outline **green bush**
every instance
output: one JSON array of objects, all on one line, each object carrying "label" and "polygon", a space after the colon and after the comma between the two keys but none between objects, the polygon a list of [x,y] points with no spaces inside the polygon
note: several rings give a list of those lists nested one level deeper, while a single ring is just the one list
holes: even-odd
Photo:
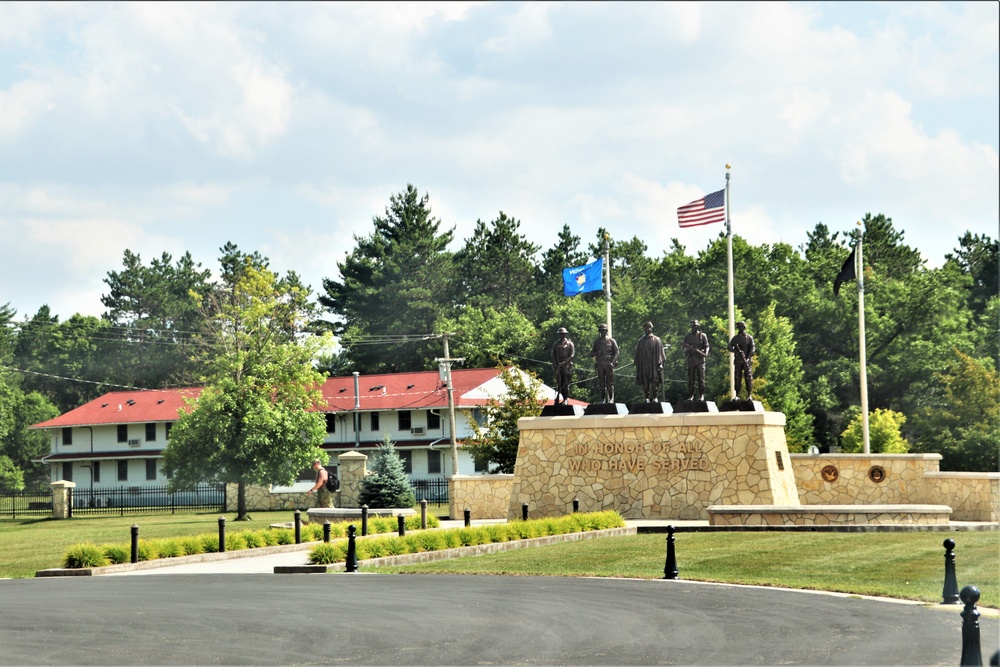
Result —
[{"label": "green bush", "polygon": [[101,567],[109,564],[102,548],[90,543],[83,543],[70,546],[66,554],[64,562],[64,567],[69,568],[80,568]]},{"label": "green bush", "polygon": [[159,558],[159,551],[154,543],[144,540],[140,540],[138,544],[138,559],[140,562],[145,561],[155,560]]},{"label": "green bush", "polygon": [[[415,534],[412,537],[420,542],[421,548],[414,551],[437,551],[446,548],[446,542],[442,534],[437,531],[428,531]],[[408,540],[411,536],[409,535],[407,536]]]},{"label": "green bush", "polygon": [[130,562],[131,556],[131,550],[130,545],[118,544],[120,545],[106,545],[103,547],[104,555],[111,564],[120,564]]},{"label": "green bush", "polygon": [[462,546],[459,533],[454,529],[443,531],[443,536],[446,548],[456,548]]},{"label": "green bush", "polygon": [[426,550],[424,547],[419,534],[407,534],[405,537],[401,538],[407,545],[407,553],[418,553]]},{"label": "green bush", "polygon": [[184,551],[178,540],[171,538],[164,538],[153,542],[159,558],[170,558],[184,555]]},{"label": "green bush", "polygon": [[294,533],[292,529],[284,528],[278,528],[273,530],[273,531],[277,544],[282,545],[294,544]]},{"label": "green bush", "polygon": [[238,533],[227,533],[225,541],[227,551],[238,551],[246,548],[246,543],[242,534]]},{"label": "green bush", "polygon": [[508,534],[503,524],[492,524],[484,526],[484,529],[489,539],[489,542],[494,543],[506,542],[509,539]]},{"label": "green bush", "polygon": [[309,553],[308,562],[312,564],[324,564],[326,565],[345,561],[346,557],[346,544],[342,542],[333,542],[329,543],[322,543],[313,548]]},{"label": "green bush", "polygon": [[263,531],[245,530],[238,533],[243,539],[246,546],[245,548],[258,548],[267,546],[266,540]]},{"label": "green bush", "polygon": [[201,543],[203,553],[217,553],[219,550],[219,543],[217,535],[209,534],[204,534],[199,536]]},{"label": "green bush", "polygon": [[379,541],[382,545],[386,556],[392,556],[403,555],[409,552],[407,545],[404,540],[404,539],[397,536],[389,536],[387,537],[379,538]]},{"label": "green bush", "polygon": [[199,536],[189,536],[187,537],[177,538],[183,550],[183,555],[196,555],[204,552],[204,547]]}]

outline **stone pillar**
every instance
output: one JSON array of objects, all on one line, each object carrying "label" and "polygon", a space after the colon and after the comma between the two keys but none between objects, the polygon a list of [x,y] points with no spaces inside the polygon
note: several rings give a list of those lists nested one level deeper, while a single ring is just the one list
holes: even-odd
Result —
[{"label": "stone pillar", "polygon": [[340,498],[338,506],[348,508],[358,508],[358,499],[360,495],[362,481],[367,474],[366,463],[368,456],[356,451],[350,451],[339,455],[338,459],[339,463]]},{"label": "stone pillar", "polygon": [[76,487],[75,483],[70,481],[60,480],[50,484],[53,492],[53,500],[52,517],[56,519],[65,519],[70,518],[70,490]]}]

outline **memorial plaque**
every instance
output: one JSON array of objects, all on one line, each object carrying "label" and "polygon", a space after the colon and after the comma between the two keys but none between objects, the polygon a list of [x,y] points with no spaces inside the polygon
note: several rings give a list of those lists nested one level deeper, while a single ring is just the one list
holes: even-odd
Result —
[{"label": "memorial plaque", "polygon": [[645,403],[629,404],[627,408],[629,414],[673,414],[673,409],[670,403],[662,402],[643,402]]},{"label": "memorial plaque", "polygon": [[582,406],[566,404],[549,405],[543,406],[542,411],[540,416],[544,417],[567,416],[582,416],[584,413],[584,409]]},{"label": "memorial plaque", "polygon": [[719,412],[717,405],[714,401],[686,400],[679,403],[676,410],[677,413],[715,413]]},{"label": "memorial plaque", "polygon": [[623,415],[629,413],[629,409],[625,404],[617,403],[594,403],[587,406],[584,411],[584,415]]}]

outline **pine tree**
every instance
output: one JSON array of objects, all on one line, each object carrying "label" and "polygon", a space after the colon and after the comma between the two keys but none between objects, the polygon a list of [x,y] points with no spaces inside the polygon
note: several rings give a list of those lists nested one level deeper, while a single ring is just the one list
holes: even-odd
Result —
[{"label": "pine tree", "polygon": [[372,469],[362,482],[358,502],[371,508],[407,508],[415,505],[416,499],[401,460],[391,440],[386,436],[376,453]]}]

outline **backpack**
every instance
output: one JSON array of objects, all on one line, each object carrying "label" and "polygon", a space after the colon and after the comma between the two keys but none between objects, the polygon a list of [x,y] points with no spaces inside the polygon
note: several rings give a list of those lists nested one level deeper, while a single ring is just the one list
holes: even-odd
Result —
[{"label": "backpack", "polygon": [[327,479],[325,483],[325,487],[327,491],[334,492],[337,490],[337,481],[333,475],[328,472],[327,475]]}]

